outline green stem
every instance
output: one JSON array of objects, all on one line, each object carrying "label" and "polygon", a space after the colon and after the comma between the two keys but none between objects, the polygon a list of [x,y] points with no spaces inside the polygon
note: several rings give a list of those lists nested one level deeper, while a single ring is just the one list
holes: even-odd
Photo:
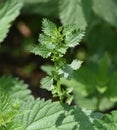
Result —
[{"label": "green stem", "polygon": [[56,87],[60,101],[61,105],[63,103],[63,99],[61,87],[60,78],[57,82],[57,89]]},{"label": "green stem", "polygon": [[99,107],[101,99],[101,94],[99,92],[97,95],[98,99],[97,104],[97,109],[99,112]]},{"label": "green stem", "polygon": [[56,87],[56,91],[57,95],[59,98],[61,104],[63,104],[63,102],[64,98],[63,93],[61,88],[60,77],[58,74],[58,72],[61,67],[61,61],[63,61],[63,60],[60,56],[59,58],[59,54],[57,53],[53,53],[52,57],[52,61],[53,61],[55,66],[56,74],[55,73],[56,77],[55,75],[56,79],[55,79],[57,82]]}]

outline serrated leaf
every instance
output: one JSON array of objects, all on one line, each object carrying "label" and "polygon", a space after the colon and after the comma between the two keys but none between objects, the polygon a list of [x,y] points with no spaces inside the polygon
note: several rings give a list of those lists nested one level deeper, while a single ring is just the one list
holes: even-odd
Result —
[{"label": "serrated leaf", "polygon": [[0,115],[3,113],[8,112],[11,108],[10,99],[7,94],[3,91],[4,90],[0,88]]},{"label": "serrated leaf", "polygon": [[28,103],[23,106],[22,105],[22,110],[26,110],[27,112],[23,113],[25,114],[19,115],[17,116],[16,120],[19,120],[20,122],[23,126],[25,130],[43,130],[41,129],[48,130],[83,130],[87,129],[88,130],[94,130],[93,127],[93,120],[91,116],[91,112],[84,110],[82,110],[76,107],[71,107],[67,105],[63,105],[63,106],[58,102],[45,101],[43,100],[38,99],[36,100]]},{"label": "serrated leaf", "polygon": [[57,56],[58,59],[64,55],[69,47],[74,47],[79,44],[79,43],[84,35],[84,32],[79,30],[76,30],[73,25],[72,27],[71,25],[64,28],[60,26],[60,27],[56,28],[58,27],[53,23],[46,19],[43,19],[42,25],[42,29],[43,33],[39,35],[39,40],[37,40],[41,43],[40,44],[33,48],[31,52],[35,54],[35,55],[39,55],[43,57],[43,58],[47,58],[51,56],[51,60],[55,60]]},{"label": "serrated leaf", "polygon": [[53,83],[53,79],[51,77],[47,76],[46,77],[42,79],[40,83],[41,83],[41,88],[45,89],[49,91],[50,91],[54,88]]},{"label": "serrated leaf", "polygon": [[[6,128],[5,126],[5,130],[25,130],[23,128],[16,123],[16,125],[13,121],[13,123],[8,124]],[[2,129],[1,128],[1,130],[2,130]]]},{"label": "serrated leaf", "polygon": [[66,36],[65,41],[66,46],[70,47],[74,47],[78,45],[79,45],[79,44],[82,39],[84,35],[84,32],[79,30],[76,31],[77,30],[73,30],[75,31],[77,32],[73,32]]},{"label": "serrated leaf", "polygon": [[[18,126],[18,122],[14,122],[14,120],[13,120],[17,114],[18,113],[17,109],[13,108],[11,100],[9,96],[4,90],[0,88],[0,130],[3,130],[5,127],[5,130],[17,130],[15,129],[17,128],[21,128],[19,124]],[[16,129],[18,130],[20,130],[20,129]]]},{"label": "serrated leaf", "polygon": [[31,92],[28,88],[28,85],[23,82],[24,81],[17,79],[19,78],[14,78],[10,76],[4,76],[0,77],[0,87],[6,91],[9,95],[11,99],[17,99],[22,102],[33,99],[33,95],[32,97]]},{"label": "serrated leaf", "polygon": [[43,19],[42,26],[42,30],[44,33],[45,34],[48,36],[53,36],[55,32],[56,33],[57,32],[57,28],[55,24],[50,21],[46,19]]},{"label": "serrated leaf", "polygon": [[85,29],[89,20],[90,20],[91,8],[92,1],[90,0],[60,0],[59,8],[60,12],[60,18],[62,22],[64,25],[75,24],[76,26],[77,27],[81,29]]},{"label": "serrated leaf", "polygon": [[93,8],[94,12],[98,15],[103,19],[113,25],[117,27],[117,21],[116,23],[117,19],[117,1],[115,0],[93,0]]},{"label": "serrated leaf", "polygon": [[46,49],[46,45],[39,45],[35,47],[34,47],[32,51],[30,51],[36,55],[39,55],[43,57],[44,58],[48,58],[51,54],[51,50],[47,48]]},{"label": "serrated leaf", "polygon": [[40,34],[39,36],[39,40],[38,41],[42,44],[48,44],[46,45],[51,44],[52,44],[52,42],[51,37],[48,37],[48,36],[44,34]]},{"label": "serrated leaf", "polygon": [[65,26],[64,25],[63,33],[66,37],[72,34],[72,33],[75,29],[75,25],[73,23],[72,25],[70,24]]},{"label": "serrated leaf", "polygon": [[19,12],[22,6],[22,3],[21,2],[17,0],[18,1],[14,0],[8,0],[4,2],[0,2],[0,42],[2,42],[6,36],[8,32],[11,25],[11,21],[12,23],[19,14]]},{"label": "serrated leaf", "polygon": [[42,100],[37,99],[37,100],[31,103],[31,102],[28,103],[23,106],[22,109],[25,110],[30,111],[24,114],[25,115],[18,116],[18,118],[23,126],[24,126],[24,129],[29,130],[39,130],[43,129],[48,130],[59,130],[59,129],[63,130],[67,130],[69,128],[71,130],[72,130],[72,129],[76,123],[77,122],[73,122],[70,120],[74,120],[72,119],[74,118],[69,115],[67,119],[68,120],[65,120],[64,113],[64,112],[61,106],[58,102],[54,103],[53,103],[50,101],[46,101],[46,102]]}]

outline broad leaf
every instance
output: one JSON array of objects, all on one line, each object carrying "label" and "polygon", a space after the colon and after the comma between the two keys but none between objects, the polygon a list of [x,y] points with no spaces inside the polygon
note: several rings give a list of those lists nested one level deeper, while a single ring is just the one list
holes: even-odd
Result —
[{"label": "broad leaf", "polygon": [[117,19],[117,1],[115,0],[93,0],[93,8],[94,12],[98,15],[103,19],[113,25],[117,27],[117,21],[116,23]]},{"label": "broad leaf", "polygon": [[[101,119],[103,120],[97,120],[95,123],[95,127],[98,128],[95,130],[116,130],[117,126],[117,111],[112,111],[111,114],[107,114]],[[96,126],[97,126],[98,127],[96,127]]]},{"label": "broad leaf", "polygon": [[87,129],[88,130],[94,130],[93,127],[93,119],[91,116],[91,112],[84,110],[79,109],[76,107],[71,107],[67,105],[65,105],[61,106],[59,102],[53,102],[53,103],[50,101],[46,101],[38,99],[32,102],[29,102],[23,106],[22,107],[22,111],[27,111],[21,115],[17,116],[16,120],[19,120],[20,122],[23,126],[25,130],[43,130],[41,129],[48,130],[83,130]]},{"label": "broad leaf", "polygon": [[71,24],[75,24],[76,26],[77,27],[83,29],[85,29],[87,25],[89,20],[90,20],[91,9],[92,1],[90,0],[60,0],[60,7],[59,5],[60,13],[60,18],[63,24],[66,25]]},{"label": "broad leaf", "polygon": [[14,0],[7,0],[4,2],[0,2],[0,42],[2,42],[6,36],[8,32],[11,25],[11,21],[12,23],[19,14],[19,12],[22,6],[22,3],[21,2],[17,0],[18,1]]},{"label": "broad leaf", "polygon": [[0,88],[0,130],[3,130],[5,127],[5,130],[20,130],[21,128],[19,124],[14,121],[13,121],[18,112],[18,109],[16,108],[14,108],[13,104],[10,99],[7,93],[6,94],[4,90]]},{"label": "broad leaf", "polygon": [[14,78],[10,76],[4,76],[0,77],[0,87],[6,91],[9,95],[11,99],[17,99],[21,101],[22,102],[29,100],[30,100],[34,97],[31,95],[31,91],[28,89],[28,85],[23,82],[24,81],[17,79],[19,78]]},{"label": "broad leaf", "polygon": [[112,102],[117,102],[117,72],[115,72],[111,77],[111,79],[109,83],[107,91],[106,90],[105,94]]},{"label": "broad leaf", "polygon": [[[99,23],[92,27],[88,33],[87,38],[88,49],[90,54],[94,54],[98,52],[105,52],[103,51],[107,52],[107,51],[110,53],[108,54],[112,56],[112,58],[116,56],[117,40],[116,33],[111,26],[108,25],[103,22],[102,22],[100,23]],[[105,16],[108,15],[107,13]]]},{"label": "broad leaf", "polygon": [[72,130],[76,124],[76,123],[77,122],[73,121],[73,117],[69,115],[67,116],[69,117],[65,118],[64,112],[61,106],[58,102],[54,103],[50,102],[52,101],[47,101],[45,102],[42,100],[37,99],[37,100],[33,102],[29,102],[22,107],[22,110],[27,111],[26,113],[17,117],[16,120],[18,119],[22,125],[23,125],[25,130],[39,130],[43,129],[48,130],[60,130],[58,129],[64,130],[68,130],[66,129]]},{"label": "broad leaf", "polygon": [[[92,58],[92,62],[91,60],[86,66],[83,66],[78,70],[71,74],[73,75],[70,81],[64,80],[66,79],[61,79],[62,84],[68,86],[70,89],[71,87],[73,88],[73,92],[75,96],[75,101],[79,106],[84,107],[90,109],[98,109],[102,111],[113,107],[114,103],[116,103],[117,99],[117,93],[116,95],[117,89],[117,71],[113,72],[112,69],[111,63],[108,55],[106,53],[103,57],[99,58]],[[101,99],[99,102],[99,97],[98,97],[99,95]],[[68,71],[67,69],[67,73],[68,75]]]},{"label": "broad leaf", "polygon": [[[58,8],[58,0],[53,0],[55,1],[51,0],[32,0],[34,1],[30,0],[21,0],[24,1],[24,6],[22,10],[23,15],[24,14],[28,14],[26,15],[31,14],[31,15],[34,14],[45,16],[48,17],[46,16],[57,17],[58,19],[58,13],[59,15],[58,11],[59,13]],[[31,11],[30,9],[31,7]]]}]

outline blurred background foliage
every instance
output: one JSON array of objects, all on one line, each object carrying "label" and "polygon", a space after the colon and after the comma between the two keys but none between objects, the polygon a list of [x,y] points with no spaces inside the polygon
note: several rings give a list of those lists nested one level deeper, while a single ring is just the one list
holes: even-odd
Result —
[{"label": "blurred background foliage", "polygon": [[48,60],[42,59],[41,57],[33,55],[29,51],[34,44],[37,44],[38,40],[39,33],[41,32],[41,24],[42,18],[46,18],[45,17],[54,22],[58,25],[62,25],[75,24],[76,28],[85,29],[86,31],[85,36],[80,45],[75,48],[76,49],[68,50],[66,57],[68,62],[75,58],[85,61],[82,66],[74,75],[70,82],[63,79],[63,85],[72,86],[74,90],[75,99],[75,103],[82,107],[86,107],[86,108],[105,112],[113,109],[117,109],[117,46],[117,0],[20,0],[20,2],[23,2],[23,7],[19,16],[13,23],[8,34],[3,43],[1,43],[0,52],[0,75],[6,74],[11,74],[22,79],[26,82],[30,84],[30,88],[35,96],[50,98],[51,94],[46,91],[39,88],[39,80],[47,74],[40,69],[42,65],[46,65],[53,64]]}]

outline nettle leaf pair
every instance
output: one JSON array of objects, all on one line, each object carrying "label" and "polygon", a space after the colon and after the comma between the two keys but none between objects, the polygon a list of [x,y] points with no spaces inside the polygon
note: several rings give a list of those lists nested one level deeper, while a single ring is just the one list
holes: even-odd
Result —
[{"label": "nettle leaf pair", "polygon": [[57,58],[63,57],[63,56],[66,52],[69,47],[74,47],[79,44],[79,43],[84,35],[84,33],[82,31],[78,30],[75,29],[75,26],[70,25],[63,28],[61,25],[58,29],[57,26],[55,24],[46,19],[43,19],[42,25],[42,29],[43,33],[39,35],[39,40],[40,44],[34,48],[32,52],[33,52],[37,55],[39,55],[43,57],[43,58],[47,58],[51,56],[51,57],[53,61],[56,60],[60,60],[56,58],[59,57]]},{"label": "nettle leaf pair", "polygon": [[67,79],[70,79],[71,75],[72,77],[73,70],[76,70],[80,68],[82,61],[74,60],[73,60],[71,64],[67,64],[65,59],[63,57],[69,48],[77,46],[81,40],[84,35],[84,32],[79,30],[77,30],[74,28],[76,27],[71,25],[64,27],[61,26],[57,28],[57,26],[53,23],[46,19],[43,19],[42,26],[42,32],[44,32],[39,35],[39,42],[40,44],[33,48],[32,52],[43,57],[44,58],[48,58],[49,56],[54,63],[54,68],[51,72],[50,76],[45,77],[41,82],[41,87],[46,89],[50,91],[52,91],[53,96],[55,97],[59,97],[59,98],[62,103],[66,98],[66,101],[69,105],[71,102],[73,97],[69,94],[72,92],[72,88],[66,88],[64,89],[61,84],[61,78],[63,77]]}]

